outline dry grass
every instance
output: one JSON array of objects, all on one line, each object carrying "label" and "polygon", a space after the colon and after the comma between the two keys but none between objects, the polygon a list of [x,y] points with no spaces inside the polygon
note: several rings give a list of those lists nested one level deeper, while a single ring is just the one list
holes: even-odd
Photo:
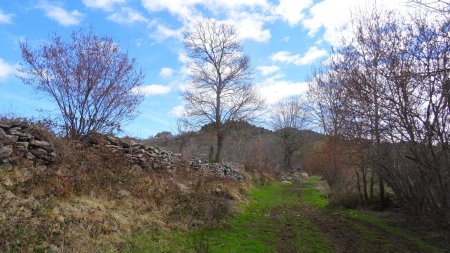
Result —
[{"label": "dry grass", "polygon": [[234,202],[243,198],[242,184],[210,174],[181,167],[174,171],[146,171],[138,167],[132,167],[123,158],[105,148],[94,148],[85,143],[53,138],[53,142],[58,155],[56,164],[44,170],[31,167],[17,166],[12,171],[0,171],[0,247],[0,252],[90,252],[119,251],[125,243],[124,239],[131,233],[149,226],[155,226],[162,228],[176,227],[186,229],[195,226],[216,226],[228,215],[232,212]]}]

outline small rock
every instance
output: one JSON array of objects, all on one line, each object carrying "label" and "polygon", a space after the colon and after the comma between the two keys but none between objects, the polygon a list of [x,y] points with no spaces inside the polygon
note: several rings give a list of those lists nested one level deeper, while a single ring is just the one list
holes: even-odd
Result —
[{"label": "small rock", "polygon": [[16,143],[19,139],[19,137],[15,135],[5,135],[4,139],[5,139],[7,143],[12,144]]},{"label": "small rock", "polygon": [[10,163],[7,161],[0,161],[0,171],[2,170],[6,170],[8,171],[12,169],[12,167],[11,163]]},{"label": "small rock", "polygon": [[36,149],[31,150],[31,153],[36,156],[39,157],[43,157],[47,155],[49,153],[45,150],[40,148]]},{"label": "small rock", "polygon": [[129,192],[126,190],[122,189],[121,191],[120,189],[118,193],[120,197],[125,197],[123,198],[131,196],[130,192]]},{"label": "small rock", "polygon": [[26,150],[28,148],[29,144],[28,142],[16,142],[15,144],[15,148],[21,150]]},{"label": "small rock", "polygon": [[12,153],[13,151],[13,146],[11,145],[6,145],[2,147],[0,147],[0,159],[8,158]]},{"label": "small rock", "polygon": [[45,141],[32,140],[31,142],[30,140],[30,145],[36,147],[43,149],[50,149],[51,147],[50,143],[49,143]]}]

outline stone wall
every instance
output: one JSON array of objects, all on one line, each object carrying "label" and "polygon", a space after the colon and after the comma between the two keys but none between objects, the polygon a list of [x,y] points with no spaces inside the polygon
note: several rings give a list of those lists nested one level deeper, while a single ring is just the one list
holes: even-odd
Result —
[{"label": "stone wall", "polygon": [[244,178],[243,173],[244,169],[242,165],[234,163],[227,162],[219,163],[210,163],[203,161],[199,159],[191,159],[189,162],[189,167],[194,170],[198,170],[209,171],[217,174],[221,176],[227,177],[238,181],[245,181],[245,176]]},{"label": "stone wall", "polygon": [[[129,138],[118,138],[110,135],[106,135],[98,133],[93,133],[82,139],[93,147],[106,147],[114,153],[121,155],[132,165],[135,165],[147,170],[174,170],[182,166],[188,166],[189,169],[196,170],[201,170],[213,173],[239,181],[244,181],[243,170],[242,166],[232,163],[210,163],[197,159],[186,161],[180,154],[176,154],[153,146],[144,145]],[[52,143],[44,138],[39,133],[37,126],[23,122],[21,123],[7,123],[0,124],[0,169],[6,169],[21,163],[28,166],[32,165],[37,166],[47,166],[54,163],[56,156],[55,149]]]},{"label": "stone wall", "polygon": [[39,132],[37,127],[24,122],[18,123],[6,123],[0,124],[0,169],[6,169],[11,167],[16,164],[23,163],[30,165],[40,166],[44,165],[45,166],[54,162],[56,157],[55,149],[52,144],[36,133]]},{"label": "stone wall", "polygon": [[176,154],[159,148],[154,146],[143,145],[131,139],[114,137],[109,135],[105,135],[98,133],[92,133],[83,139],[95,147],[103,146],[109,148],[112,152],[124,155],[129,162],[133,165],[136,165],[144,169],[163,170],[173,170],[182,166],[188,166],[189,169],[196,170],[201,170],[213,173],[239,181],[245,181],[245,177],[243,175],[243,167],[237,164],[231,163],[209,163],[198,159],[194,159],[187,161],[183,158],[181,154]]},{"label": "stone wall", "polygon": [[156,147],[141,144],[131,139],[119,138],[113,136],[100,134],[101,133],[93,133],[82,139],[95,147],[105,146],[113,152],[124,156],[131,164],[136,165],[144,169],[165,170],[172,170],[182,165],[183,161],[180,154],[174,154],[168,151],[163,150]]}]

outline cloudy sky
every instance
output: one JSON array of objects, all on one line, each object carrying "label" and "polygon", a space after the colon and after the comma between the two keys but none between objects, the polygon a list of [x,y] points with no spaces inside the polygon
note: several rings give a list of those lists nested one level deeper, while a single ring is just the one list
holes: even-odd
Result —
[{"label": "cloudy sky", "polygon": [[[146,75],[144,86],[140,87],[146,97],[139,109],[140,116],[124,128],[125,134],[144,138],[163,130],[176,131],[176,117],[181,111],[183,102],[178,91],[189,81],[186,71],[186,57],[180,40],[183,29],[196,20],[207,17],[228,22],[237,26],[244,45],[245,52],[250,56],[254,72],[254,82],[261,96],[265,98],[268,104],[272,104],[283,98],[304,93],[307,88],[306,82],[312,65],[326,59],[331,47],[337,45],[341,36],[340,28],[349,22],[352,13],[357,13],[360,9],[375,4],[372,0],[197,0],[44,0],[0,0],[0,114],[10,114],[29,117],[38,115],[44,110],[46,114],[57,113],[50,99],[43,94],[37,93],[20,81],[16,76],[17,68],[21,61],[19,42],[26,40],[31,45],[36,47],[49,38],[50,33],[57,32],[66,38],[75,29],[92,25],[97,33],[109,35],[131,56],[136,58]],[[377,0],[376,4],[389,9],[404,10],[409,9],[404,0]]]}]

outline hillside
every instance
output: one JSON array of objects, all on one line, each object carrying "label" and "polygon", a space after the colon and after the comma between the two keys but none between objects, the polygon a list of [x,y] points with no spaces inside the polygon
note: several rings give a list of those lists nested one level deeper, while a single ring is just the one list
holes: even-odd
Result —
[{"label": "hillside", "polygon": [[229,163],[221,164],[211,164],[200,161],[188,161],[179,155],[154,147],[141,144],[129,139],[123,139],[101,134],[91,134],[79,141],[66,140],[55,136],[42,125],[21,121],[1,120],[0,125],[0,222],[0,252],[91,252],[120,251],[130,233],[152,226],[156,226],[161,229],[172,227],[184,229],[218,222],[233,212],[235,202],[243,198],[244,189],[250,176],[237,165]]}]

